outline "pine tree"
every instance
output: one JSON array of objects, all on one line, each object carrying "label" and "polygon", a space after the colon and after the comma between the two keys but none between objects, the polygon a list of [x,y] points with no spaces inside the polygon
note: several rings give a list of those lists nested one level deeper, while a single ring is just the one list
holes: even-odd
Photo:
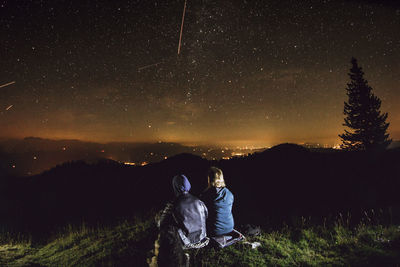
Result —
[{"label": "pine tree", "polygon": [[345,117],[343,126],[350,128],[350,130],[344,130],[344,133],[339,135],[342,141],[341,148],[348,150],[361,150],[368,151],[384,149],[392,142],[387,131],[389,125],[386,121],[388,113],[381,114],[380,110],[381,104],[381,100],[372,93],[372,89],[364,78],[364,73],[357,63],[357,59],[353,58],[351,59],[352,67],[349,74],[351,82],[347,84],[347,89],[348,102],[344,102],[344,113]]}]

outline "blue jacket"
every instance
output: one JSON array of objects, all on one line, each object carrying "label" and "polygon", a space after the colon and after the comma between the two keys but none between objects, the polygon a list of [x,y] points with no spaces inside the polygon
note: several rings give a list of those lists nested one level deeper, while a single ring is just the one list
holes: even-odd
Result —
[{"label": "blue jacket", "polygon": [[234,223],[232,212],[232,208],[234,199],[233,195],[226,187],[220,188],[211,187],[204,193],[202,198],[207,206],[209,214],[207,221],[207,227],[208,235],[214,236],[227,234],[233,231]]}]

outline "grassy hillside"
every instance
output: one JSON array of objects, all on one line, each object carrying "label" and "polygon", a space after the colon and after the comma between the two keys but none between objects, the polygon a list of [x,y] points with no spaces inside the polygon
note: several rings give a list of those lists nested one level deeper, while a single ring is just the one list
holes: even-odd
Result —
[{"label": "grassy hillside", "polygon": [[99,266],[145,266],[147,257],[153,246],[156,233],[153,225],[147,222],[125,222],[113,227],[98,227],[95,229],[88,228],[84,225],[76,229],[69,227],[63,230],[62,233],[42,244],[32,244],[27,240],[17,240],[17,238],[8,238],[2,241],[0,247],[0,266],[8,265],[15,266]]},{"label": "grassy hillside", "polygon": [[[191,266],[321,266],[325,265],[340,266],[394,266],[400,263],[400,226],[389,226],[360,224],[353,229],[338,222],[330,227],[316,226],[303,226],[294,228],[284,227],[275,231],[263,229],[261,236],[246,239],[251,242],[258,242],[262,245],[255,249],[243,242],[221,250],[210,247],[190,251],[191,257]],[[152,257],[152,249],[157,232],[153,219],[136,222],[125,222],[112,227],[98,227],[94,229],[83,225],[78,228],[69,227],[65,229],[55,237],[42,244],[34,244],[19,237],[10,237],[2,236],[0,246],[0,265],[21,266],[146,266],[148,258]]]}]

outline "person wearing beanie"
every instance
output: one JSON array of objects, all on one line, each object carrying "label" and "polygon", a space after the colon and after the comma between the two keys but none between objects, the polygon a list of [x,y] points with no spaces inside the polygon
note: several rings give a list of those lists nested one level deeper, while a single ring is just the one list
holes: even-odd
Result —
[{"label": "person wearing beanie", "polygon": [[189,181],[185,175],[181,174],[174,177],[172,183],[173,188],[176,198],[173,204],[173,211],[172,211],[174,218],[178,225],[178,232],[181,238],[185,248],[190,248],[201,242],[207,236],[206,231],[206,220],[208,216],[208,211],[204,203],[199,199],[189,193],[191,186]]},{"label": "person wearing beanie", "polygon": [[189,193],[191,185],[188,179],[185,175],[181,174],[172,178],[172,186],[175,197],[174,201],[168,203],[162,212],[159,219],[158,224],[160,228],[160,232],[156,247],[158,247],[156,254],[158,267],[167,266],[189,266],[189,254],[183,252],[186,249],[200,248],[208,245],[209,241],[206,231],[206,220],[208,216],[208,211],[205,205],[201,200]]}]

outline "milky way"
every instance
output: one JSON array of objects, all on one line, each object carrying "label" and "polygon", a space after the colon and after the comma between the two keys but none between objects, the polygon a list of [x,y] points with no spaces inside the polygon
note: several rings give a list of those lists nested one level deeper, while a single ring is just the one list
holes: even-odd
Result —
[{"label": "milky way", "polygon": [[72,138],[95,141],[170,141],[194,144],[207,143],[267,146],[283,142],[319,142],[333,144],[339,140],[337,135],[343,131],[343,103],[346,99],[346,86],[351,56],[356,57],[376,95],[382,99],[382,111],[389,113],[389,132],[394,139],[400,139],[400,5],[392,1],[195,1],[187,0],[180,51],[177,55],[184,1],[75,1],[4,1],[0,2],[0,85],[16,82],[0,88],[0,136],[7,137],[39,136],[49,138]]}]

